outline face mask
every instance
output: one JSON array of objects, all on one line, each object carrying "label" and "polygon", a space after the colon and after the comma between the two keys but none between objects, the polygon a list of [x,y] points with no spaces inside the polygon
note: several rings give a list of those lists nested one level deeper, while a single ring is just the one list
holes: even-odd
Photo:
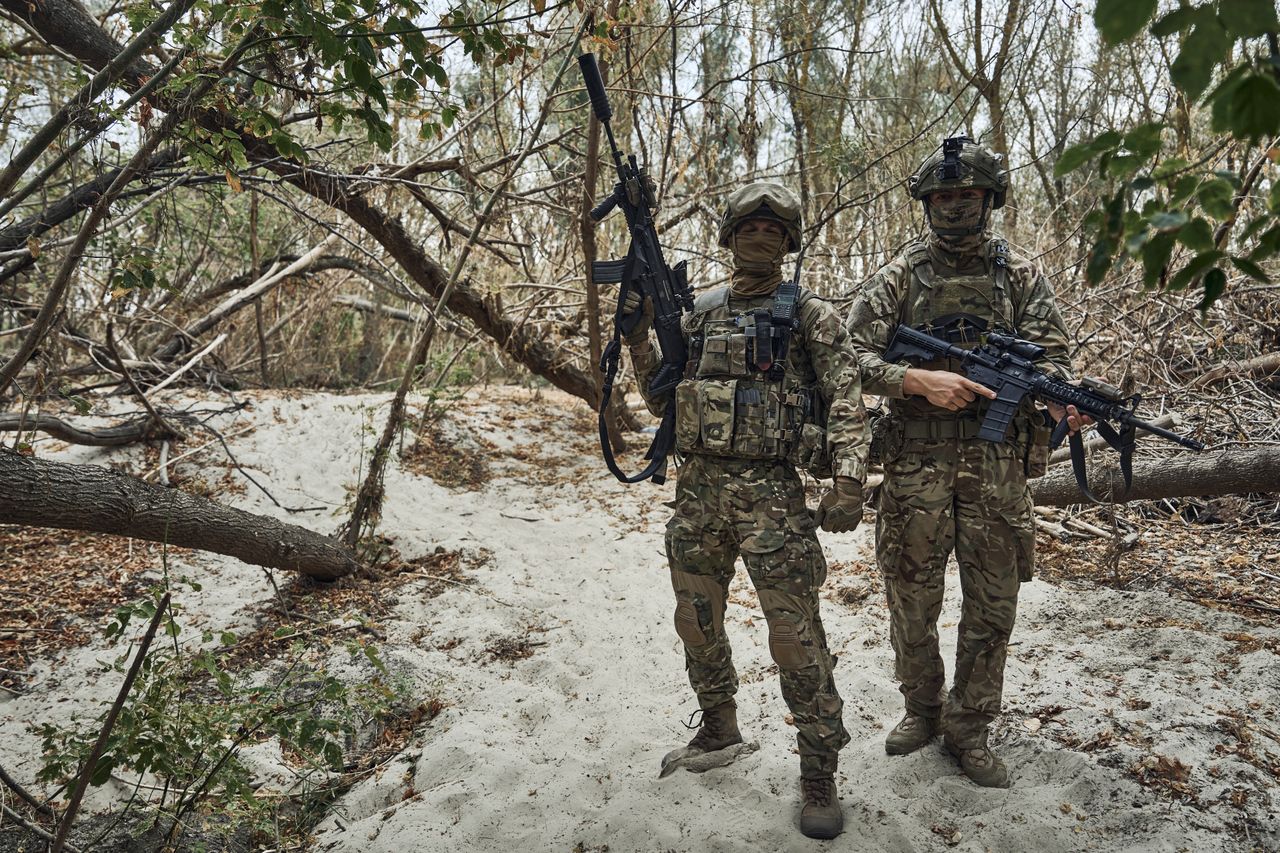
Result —
[{"label": "face mask", "polygon": [[732,240],[733,259],[732,294],[738,296],[756,296],[770,294],[782,280],[781,265],[785,252],[786,234],[763,231],[750,234],[734,233]]},{"label": "face mask", "polygon": [[[986,215],[986,196],[977,198],[952,200],[946,203],[932,202],[927,205],[930,226],[939,245],[948,251],[960,254],[976,252],[987,240]],[[974,230],[978,232],[961,235],[938,233],[942,231]]]}]

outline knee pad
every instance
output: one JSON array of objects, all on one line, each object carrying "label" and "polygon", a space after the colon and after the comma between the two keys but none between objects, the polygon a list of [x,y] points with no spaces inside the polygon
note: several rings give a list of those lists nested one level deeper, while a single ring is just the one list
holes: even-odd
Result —
[{"label": "knee pad", "polygon": [[691,599],[682,597],[677,602],[674,619],[676,633],[685,644],[691,647],[700,647],[706,645],[709,641],[698,614],[696,605]]},{"label": "knee pad", "polygon": [[766,615],[769,629],[769,647],[772,658],[781,670],[799,670],[814,663],[812,652],[801,640],[795,623],[784,617],[776,615]]},{"label": "knee pad", "polygon": [[722,634],[724,609],[727,592],[715,578],[672,569],[672,580],[677,600],[674,617],[676,633],[686,645],[696,648],[710,644],[714,639]]}]

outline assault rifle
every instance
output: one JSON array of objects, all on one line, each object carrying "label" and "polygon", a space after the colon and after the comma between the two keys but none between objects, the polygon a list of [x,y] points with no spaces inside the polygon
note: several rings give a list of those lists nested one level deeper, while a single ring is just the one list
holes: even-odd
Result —
[{"label": "assault rifle", "polygon": [[617,146],[610,124],[612,109],[593,53],[580,54],[578,61],[595,116],[603,126],[619,179],[612,193],[591,211],[591,218],[599,223],[616,207],[622,208],[632,238],[627,255],[620,260],[593,262],[591,276],[596,283],[620,283],[612,340],[602,354],[600,369],[604,377],[598,422],[602,453],[609,469],[620,482],[632,483],[651,478],[656,485],[665,482],[666,459],[675,444],[675,401],[672,393],[657,432],[645,456],[650,462],[639,474],[627,476],[616,463],[606,425],[606,415],[621,354],[621,335],[626,329],[624,305],[629,293],[636,292],[653,305],[653,323],[662,362],[649,383],[648,394],[658,397],[673,390],[682,379],[688,354],[680,323],[682,313],[693,309],[693,294],[688,284],[685,261],[670,268],[664,259],[651,213],[657,206],[652,181],[633,155],[625,158]]},{"label": "assault rifle", "polygon": [[[1041,401],[1073,406],[1093,419],[1102,438],[1120,454],[1120,466],[1127,493],[1132,482],[1132,456],[1137,429],[1141,429],[1196,451],[1204,450],[1204,445],[1136,417],[1140,395],[1124,396],[1119,390],[1100,380],[1086,378],[1079,386],[1054,378],[1043,371],[1034,363],[1045,354],[1045,348],[1007,333],[989,331],[980,347],[965,349],[905,325],[898,325],[884,359],[895,363],[905,358],[928,361],[947,357],[958,361],[969,379],[996,392],[979,430],[978,438],[1002,443],[1021,401],[1029,395]],[[1088,487],[1082,439],[1078,433],[1070,436],[1071,459],[1078,485],[1086,499],[1101,503]],[[1050,445],[1057,448],[1070,430],[1065,416],[1053,430]]]}]

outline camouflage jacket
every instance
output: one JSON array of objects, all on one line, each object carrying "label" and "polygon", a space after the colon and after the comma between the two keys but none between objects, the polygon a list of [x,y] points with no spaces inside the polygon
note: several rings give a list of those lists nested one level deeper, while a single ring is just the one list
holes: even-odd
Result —
[{"label": "camouflage jacket", "polygon": [[[903,382],[908,365],[888,363],[881,358],[898,323],[915,326],[933,318],[922,315],[931,285],[923,282],[912,287],[912,279],[918,275],[912,265],[922,257],[922,244],[911,245],[860,286],[848,318],[848,327],[859,362],[865,392],[899,400],[904,399]],[[1072,375],[1068,346],[1068,335],[1048,279],[1033,263],[1011,253],[1006,253],[1003,300],[1010,316],[991,318],[999,322],[1007,320],[1019,336],[1046,347],[1042,368],[1068,380]],[[1003,241],[991,239],[983,250],[985,274],[994,277],[992,258],[997,246],[1003,248]],[[954,277],[934,262],[931,266],[940,282]],[[965,306],[961,307],[979,314],[990,315],[991,311]]]},{"label": "camouflage jacket", "polygon": [[[792,369],[805,376],[820,396],[826,415],[826,448],[831,456],[833,474],[864,481],[870,440],[865,411],[862,403],[858,361],[848,333],[835,309],[821,298],[803,290],[798,305],[799,328],[793,335],[789,360],[795,362]],[[769,309],[773,301],[772,295],[744,298],[731,296],[721,310],[699,310],[706,300],[701,298],[694,312],[683,317],[682,326],[686,342],[701,331],[710,318],[720,313],[745,314],[755,309]],[[639,387],[649,409],[655,415],[662,415],[670,395],[655,397],[646,390],[659,363],[657,352],[650,346],[632,349],[632,359]],[[683,385],[691,381],[698,366],[691,360]]]}]

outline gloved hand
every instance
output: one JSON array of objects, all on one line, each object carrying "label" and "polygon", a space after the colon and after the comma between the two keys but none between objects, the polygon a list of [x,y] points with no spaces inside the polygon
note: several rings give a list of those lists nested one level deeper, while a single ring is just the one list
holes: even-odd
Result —
[{"label": "gloved hand", "polygon": [[630,290],[624,300],[623,311],[619,324],[623,338],[629,347],[635,347],[640,346],[647,342],[649,330],[652,326],[654,315],[652,301],[644,298],[642,293],[636,290]]},{"label": "gloved hand", "polygon": [[815,522],[828,532],[850,532],[856,529],[862,519],[863,503],[863,488],[861,482],[851,477],[835,476],[832,488],[822,496],[815,514]]}]

